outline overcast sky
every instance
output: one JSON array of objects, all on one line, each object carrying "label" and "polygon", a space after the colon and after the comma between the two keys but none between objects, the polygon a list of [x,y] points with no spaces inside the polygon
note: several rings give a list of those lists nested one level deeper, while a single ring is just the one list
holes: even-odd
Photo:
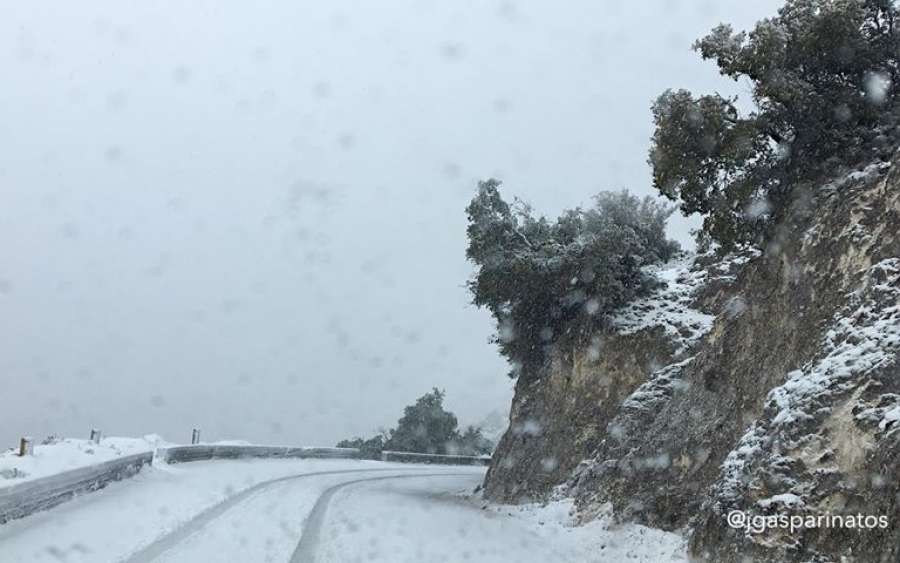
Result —
[{"label": "overcast sky", "polygon": [[[775,12],[781,1],[497,1],[358,0],[337,2],[283,1],[56,2],[4,2],[0,12],[0,445],[11,445],[22,435],[86,436],[92,426],[114,435],[160,434],[173,441],[187,440],[196,425],[208,440],[238,438],[260,442],[321,445],[395,424],[403,407],[433,387],[446,388],[448,406],[467,424],[509,406],[512,386],[505,364],[489,342],[491,315],[468,305],[464,209],[479,179],[500,178],[504,197],[518,196],[552,217],[605,189],[652,194],[646,158],[652,126],[649,104],[668,86],[742,94],[748,87],[719,79],[715,67],[690,51],[691,42],[725,19],[741,29]],[[689,222],[674,220],[671,235],[687,243]]]}]

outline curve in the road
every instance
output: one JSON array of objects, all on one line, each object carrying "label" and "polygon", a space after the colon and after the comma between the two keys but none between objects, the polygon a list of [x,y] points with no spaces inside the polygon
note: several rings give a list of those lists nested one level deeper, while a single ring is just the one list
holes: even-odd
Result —
[{"label": "curve in the road", "polygon": [[322,528],[329,504],[334,495],[342,489],[360,483],[404,478],[470,475],[470,473],[428,473],[365,478],[346,482],[330,487],[320,496],[306,520],[300,540],[291,558],[289,563],[314,563]]},{"label": "curve in the road", "polygon": [[[236,505],[261,490],[286,481],[301,479],[309,477],[350,473],[366,473],[390,471],[408,471],[421,470],[421,468],[375,468],[371,469],[361,469],[322,471],[288,476],[262,482],[252,486],[204,510],[174,530],[155,540],[146,546],[128,556],[122,563],[150,563],[166,552],[173,548]],[[315,507],[319,506],[320,498]]]}]

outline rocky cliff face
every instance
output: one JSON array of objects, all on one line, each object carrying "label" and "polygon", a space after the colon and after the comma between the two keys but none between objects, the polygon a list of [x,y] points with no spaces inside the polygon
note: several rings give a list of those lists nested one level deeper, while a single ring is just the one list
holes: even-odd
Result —
[{"label": "rocky cliff face", "polygon": [[[537,381],[517,388],[511,411],[511,425],[498,448],[484,485],[487,497],[508,502],[553,492],[573,496],[585,520],[609,502],[621,518],[667,529],[687,529],[692,557],[702,561],[897,561],[900,548],[900,359],[900,165],[871,167],[799,199],[780,235],[764,253],[715,261],[704,258],[669,265],[658,272],[668,284],[658,294],[634,304],[617,316],[612,329],[531,369],[539,370]],[[725,518],[736,509],[752,518],[768,516],[887,515],[889,526],[865,530],[831,527],[732,529]]]},{"label": "rocky cliff face", "polygon": [[510,426],[500,442],[486,481],[486,495],[493,500],[511,502],[546,496],[554,486],[566,481],[581,461],[596,452],[606,437],[607,424],[620,409],[622,404],[651,374],[684,358],[687,352],[711,327],[715,317],[705,312],[714,309],[715,298],[700,299],[701,294],[710,294],[712,288],[727,288],[734,278],[729,269],[739,261],[713,266],[690,257],[684,257],[657,270],[656,274],[667,284],[656,295],[633,304],[614,320],[614,330],[594,335],[581,346],[564,349],[541,366],[524,366],[538,371],[537,376],[527,378],[531,383],[517,385],[510,415]]}]

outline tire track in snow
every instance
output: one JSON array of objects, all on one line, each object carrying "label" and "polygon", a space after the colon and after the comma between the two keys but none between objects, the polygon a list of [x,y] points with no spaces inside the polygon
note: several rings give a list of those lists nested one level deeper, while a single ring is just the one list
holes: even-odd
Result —
[{"label": "tire track in snow", "polygon": [[[120,563],[150,563],[202,529],[208,524],[232,508],[236,505],[264,489],[283,482],[311,477],[352,473],[366,473],[392,471],[404,471],[421,470],[421,468],[377,468],[373,469],[359,469],[324,471],[292,475],[261,482],[239,492],[200,512],[181,525],[123,559]],[[351,481],[352,484],[363,480]],[[394,476],[390,478],[396,478],[404,476]]]},{"label": "tire track in snow", "polygon": [[471,473],[458,473],[427,473],[378,477],[372,477],[350,481],[333,486],[323,492],[315,504],[304,524],[301,538],[291,558],[289,563],[314,563],[322,529],[329,504],[334,495],[342,489],[359,483],[417,477],[431,477],[471,475]]}]

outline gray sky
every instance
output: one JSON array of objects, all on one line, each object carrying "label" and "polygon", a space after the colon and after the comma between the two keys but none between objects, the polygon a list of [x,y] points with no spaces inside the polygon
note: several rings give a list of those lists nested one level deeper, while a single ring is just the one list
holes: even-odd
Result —
[{"label": "gray sky", "polygon": [[[232,3],[217,1],[79,2],[51,1],[0,4],[0,376],[3,384],[0,444],[12,445],[20,434],[86,436],[93,425],[115,435],[162,434],[170,440],[186,440],[196,424],[208,439],[241,438],[261,442],[320,445],[394,424],[403,407],[434,386],[446,388],[448,405],[464,423],[476,422],[493,409],[508,409],[512,386],[505,364],[488,341],[492,328],[489,313],[467,306],[464,209],[479,178],[498,177],[505,197],[520,196],[551,217],[607,188],[652,194],[646,156],[652,131],[649,103],[668,86],[739,94],[748,87],[719,79],[714,64],[701,61],[689,45],[723,19],[742,29],[775,12],[781,1],[486,1],[356,0],[333,3],[285,0]],[[687,242],[689,223],[673,221],[672,236]]]}]

